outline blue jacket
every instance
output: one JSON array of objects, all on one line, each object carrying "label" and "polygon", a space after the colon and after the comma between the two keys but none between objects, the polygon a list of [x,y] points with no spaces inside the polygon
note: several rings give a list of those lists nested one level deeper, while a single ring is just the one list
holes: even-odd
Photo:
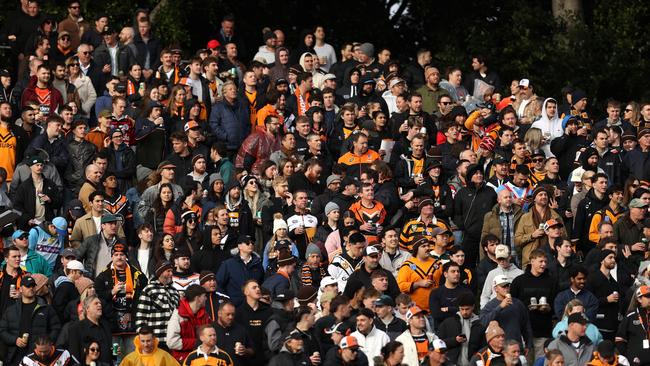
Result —
[{"label": "blue jacket", "polygon": [[275,298],[275,297],[279,292],[290,289],[291,285],[290,280],[279,273],[275,273],[266,279],[262,285],[265,288],[271,292],[271,298]]},{"label": "blue jacket", "polygon": [[64,245],[63,241],[61,237],[52,235],[41,225],[32,228],[29,232],[29,250],[41,255],[49,264],[50,268],[54,268],[58,256]]},{"label": "blue jacket", "polygon": [[69,163],[70,158],[65,139],[60,137],[55,139],[51,142],[48,139],[47,133],[45,132],[33,138],[25,152],[25,156],[30,157],[36,155],[39,149],[44,150],[48,155],[51,162],[56,166],[62,176]]},{"label": "blue jacket", "polygon": [[599,301],[593,293],[585,289],[581,290],[576,296],[569,288],[557,294],[554,301],[554,307],[555,314],[558,319],[562,319],[566,304],[570,301],[576,298],[581,301],[584,307],[585,314],[592,323],[596,320],[596,315],[599,305]]},{"label": "blue jacket", "polygon": [[244,283],[251,279],[255,280],[261,284],[264,277],[264,272],[261,259],[255,252],[248,264],[245,264],[239,255],[237,255],[224,261],[220,266],[217,272],[216,277],[218,287],[218,291],[224,293],[230,297],[232,302],[237,306],[241,305],[244,301],[244,297],[241,288]]},{"label": "blue jacket", "polygon": [[225,100],[217,103],[212,108],[209,119],[210,128],[212,132],[218,140],[226,142],[228,150],[238,150],[244,140],[250,134],[251,126],[249,112],[245,105],[237,98],[232,105]]}]

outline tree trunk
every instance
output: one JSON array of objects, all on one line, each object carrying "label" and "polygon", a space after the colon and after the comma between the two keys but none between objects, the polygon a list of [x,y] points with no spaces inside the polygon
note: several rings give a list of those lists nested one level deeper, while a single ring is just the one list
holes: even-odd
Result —
[{"label": "tree trunk", "polygon": [[582,17],[582,0],[552,0],[552,12],[554,17],[559,20],[563,20],[570,24],[572,17]]}]

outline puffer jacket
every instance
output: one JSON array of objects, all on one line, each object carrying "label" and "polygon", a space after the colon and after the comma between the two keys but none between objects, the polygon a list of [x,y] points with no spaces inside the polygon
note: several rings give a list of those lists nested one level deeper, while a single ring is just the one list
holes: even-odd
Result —
[{"label": "puffer jacket", "polygon": [[480,240],[483,221],[485,214],[490,211],[496,202],[496,194],[494,190],[483,183],[479,188],[472,186],[462,188],[455,196],[454,218],[454,222],[460,230],[465,231],[465,239],[476,241]]},{"label": "puffer jacket", "polygon": [[188,354],[195,350],[198,343],[198,339],[197,328],[202,325],[210,323],[209,318],[204,308],[199,309],[197,313],[193,313],[186,298],[180,301],[178,309],[173,312],[171,317],[168,322],[166,339],[167,345],[171,351],[172,356],[181,363],[186,358]]},{"label": "puffer jacket", "polygon": [[48,154],[50,162],[52,162],[57,168],[59,172],[64,172],[69,163],[70,157],[63,138],[59,137],[50,142],[47,133],[43,133],[43,134],[36,136],[31,142],[25,151],[25,156],[30,157],[38,153],[39,150],[43,150]]},{"label": "puffer jacket", "polygon": [[78,190],[85,180],[84,173],[85,167],[91,162],[96,150],[95,145],[85,140],[79,142],[72,138],[67,145],[68,154],[70,158],[64,174],[64,180],[67,188],[73,188],[75,197]]},{"label": "puffer jacket", "polygon": [[247,137],[243,142],[238,152],[235,162],[235,166],[238,168],[245,168],[247,164],[246,159],[247,155],[253,156],[255,160],[252,165],[252,172],[255,174],[262,174],[259,170],[260,165],[269,159],[271,153],[280,149],[280,139],[276,136],[271,135],[265,131],[265,127],[258,126],[255,132]]},{"label": "puffer jacket", "polygon": [[249,116],[249,112],[245,106],[240,100],[236,99],[232,104],[225,100],[216,103],[213,107],[209,119],[209,123],[211,131],[217,138],[220,141],[226,142],[228,150],[234,151],[239,149],[246,136],[249,135],[251,126]]},{"label": "puffer jacket", "polygon": [[[32,322],[29,334],[29,343],[25,350],[34,350],[34,340],[40,335],[46,336],[54,342],[61,328],[61,325],[54,309],[43,302],[36,305],[31,317]],[[15,358],[18,352],[16,344],[16,340],[20,335],[23,305],[20,300],[7,308],[0,321],[0,338],[7,346],[7,354],[5,360],[8,364],[15,364]]]}]

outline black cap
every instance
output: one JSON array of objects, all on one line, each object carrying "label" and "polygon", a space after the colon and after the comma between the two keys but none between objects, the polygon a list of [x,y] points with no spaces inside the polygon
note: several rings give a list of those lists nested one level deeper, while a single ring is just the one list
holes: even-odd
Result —
[{"label": "black cap", "polygon": [[244,243],[248,243],[253,242],[253,240],[250,235],[239,235],[237,243],[239,244]]},{"label": "black cap", "polygon": [[29,276],[24,276],[21,280],[21,286],[26,287],[34,287],[36,286],[36,282],[33,277]]},{"label": "black cap", "polygon": [[0,69],[0,77],[9,77],[11,76],[10,72],[6,69]]},{"label": "black cap", "polygon": [[281,289],[277,291],[273,300],[275,301],[282,302],[289,300],[293,300],[295,298],[295,294],[292,290],[288,289]]},{"label": "black cap", "polygon": [[105,35],[110,34],[117,33],[113,28],[108,25],[105,25],[101,33],[101,35]]},{"label": "black cap", "polygon": [[575,323],[579,323],[585,326],[588,322],[588,320],[583,313],[577,312],[579,313],[574,313],[568,316],[568,324]]},{"label": "black cap", "polygon": [[175,259],[187,257],[191,257],[191,255],[189,249],[185,247],[176,247],[174,250],[173,254],[173,258]]},{"label": "black cap", "polygon": [[283,338],[284,342],[287,342],[291,340],[301,340],[302,338],[299,332],[295,330],[294,330],[290,332],[286,334],[285,334]]}]

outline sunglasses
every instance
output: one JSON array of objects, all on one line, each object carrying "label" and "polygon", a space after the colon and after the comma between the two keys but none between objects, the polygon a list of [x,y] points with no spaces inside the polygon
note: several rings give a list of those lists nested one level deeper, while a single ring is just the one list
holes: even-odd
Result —
[{"label": "sunglasses", "polygon": [[79,63],[75,63],[67,65],[69,67],[78,67],[80,66]]},{"label": "sunglasses", "polygon": [[536,158],[531,160],[536,163],[538,162],[542,162],[545,160],[542,158]]},{"label": "sunglasses", "polygon": [[84,55],[88,55],[92,53],[89,51],[81,51],[80,53]]},{"label": "sunglasses", "polygon": [[630,109],[626,109],[624,110],[627,114],[627,112],[631,112],[634,110]]},{"label": "sunglasses", "polygon": [[25,234],[20,236],[16,239],[24,240],[28,238],[29,236],[29,234]]},{"label": "sunglasses", "polygon": [[25,284],[27,285],[23,285],[22,287],[29,288],[35,288],[36,286],[36,284]]},{"label": "sunglasses", "polygon": [[94,348],[89,348],[89,351],[92,352],[99,352],[99,348],[96,348],[92,347]]},{"label": "sunglasses", "polygon": [[63,36],[59,38],[62,40],[70,40],[70,37],[68,36]]},{"label": "sunglasses", "polygon": [[114,135],[111,137],[115,139],[116,138],[121,138],[119,139],[123,138],[123,135]]},{"label": "sunglasses", "polygon": [[452,104],[452,102],[439,102],[443,105],[448,105]]}]

